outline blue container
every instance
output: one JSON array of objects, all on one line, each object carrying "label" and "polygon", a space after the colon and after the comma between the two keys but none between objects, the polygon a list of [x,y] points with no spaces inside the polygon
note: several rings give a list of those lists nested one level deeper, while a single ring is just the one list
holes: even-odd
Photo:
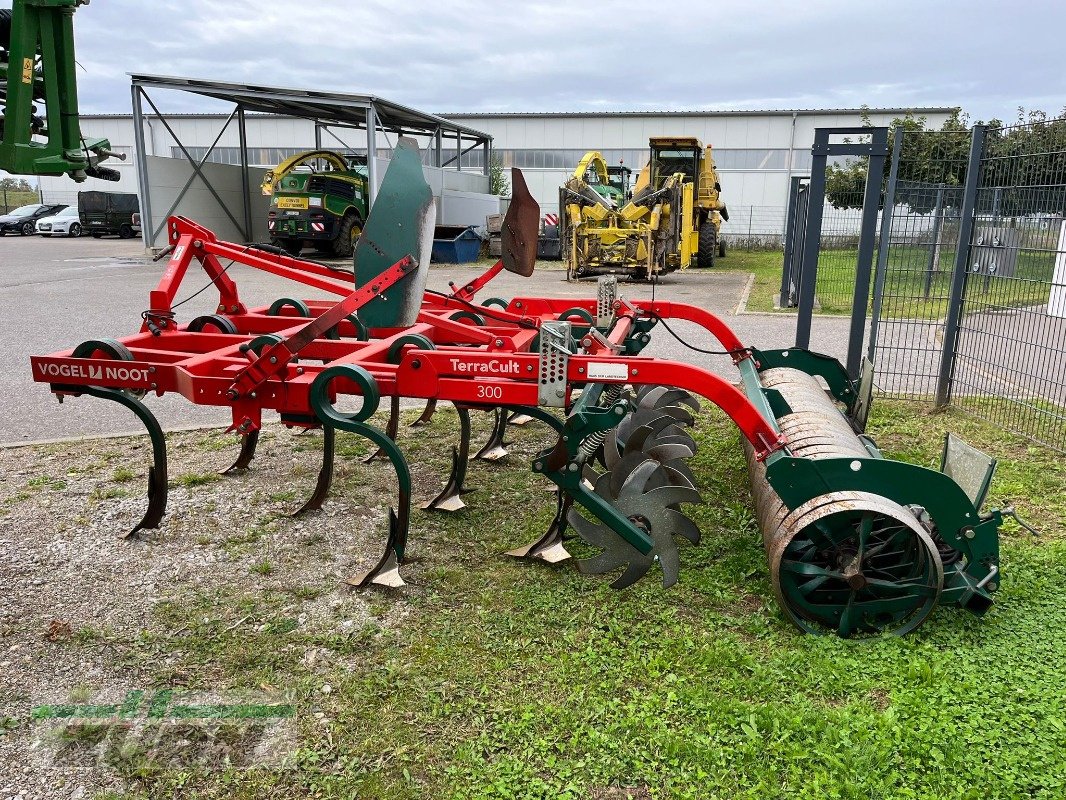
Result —
[{"label": "blue container", "polygon": [[439,263],[461,264],[475,262],[479,256],[481,245],[481,239],[471,226],[436,226],[432,249],[432,261]]}]

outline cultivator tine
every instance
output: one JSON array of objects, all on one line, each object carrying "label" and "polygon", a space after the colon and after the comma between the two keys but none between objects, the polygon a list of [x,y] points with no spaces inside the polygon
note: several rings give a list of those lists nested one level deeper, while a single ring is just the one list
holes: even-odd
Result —
[{"label": "cultivator tine", "polygon": [[399,572],[400,558],[406,538],[408,520],[400,518],[392,508],[389,512],[389,533],[385,549],[382,556],[370,570],[354,575],[346,580],[347,584],[360,589],[372,585],[378,585],[390,588],[399,588],[407,585]]},{"label": "cultivator tine", "polygon": [[461,495],[473,491],[463,487],[468,466],[471,431],[469,411],[466,407],[455,406],[460,422],[460,444],[452,449],[452,464],[449,477],[442,491],[432,500],[425,503],[420,507],[424,510],[430,510],[452,512],[460,510],[466,506]]},{"label": "cultivator tine", "polygon": [[509,443],[504,440],[509,414],[507,410],[498,407],[493,409],[495,417],[493,427],[488,440],[474,456],[474,459],[489,461],[497,461],[507,456],[509,452],[506,448]]},{"label": "cultivator tine", "polygon": [[558,563],[570,559],[571,555],[566,549],[563,543],[563,535],[567,522],[567,515],[573,503],[573,498],[559,489],[557,493],[557,507],[555,515],[547,531],[537,539],[526,545],[506,552],[505,555],[543,561],[547,563]]},{"label": "cultivator tine", "polygon": [[162,465],[155,463],[149,468],[147,497],[148,501],[148,507],[140,522],[131,529],[123,538],[133,537],[144,529],[158,528],[165,514],[168,490],[168,478],[165,460]]},{"label": "cultivator tine", "polygon": [[[400,398],[397,394],[390,398],[390,408],[388,420],[386,426],[386,434],[390,440],[396,441],[399,427],[400,409]],[[379,458],[383,458],[387,456],[383,448],[380,447],[369,456],[365,458],[363,463],[370,463]]]},{"label": "cultivator tine", "polygon": [[428,424],[436,410],[437,402],[435,398],[431,398],[427,402],[423,411],[419,418],[412,423],[410,427],[415,427]]},{"label": "cultivator tine", "polygon": [[77,392],[120,403],[132,411],[145,426],[152,445],[152,463],[149,467],[147,492],[148,506],[142,518],[129,532],[122,534],[121,538],[133,537],[142,530],[158,528],[164,516],[168,497],[168,471],[165,436],[157,419],[141,401],[127,392],[101,387],[86,386],[77,388]]},{"label": "cultivator tine", "polygon": [[314,491],[311,496],[302,507],[290,516],[297,517],[309,511],[320,510],[329,492],[334,474],[335,452],[335,441],[336,431],[332,426],[323,425],[323,459]]},{"label": "cultivator tine", "polygon": [[512,412],[508,420],[508,425],[523,426],[534,419],[528,415],[518,412]]},{"label": "cultivator tine", "polygon": [[243,471],[247,469],[254,457],[260,434],[260,430],[256,429],[247,434],[243,435],[239,454],[234,463],[220,472],[225,475]]}]

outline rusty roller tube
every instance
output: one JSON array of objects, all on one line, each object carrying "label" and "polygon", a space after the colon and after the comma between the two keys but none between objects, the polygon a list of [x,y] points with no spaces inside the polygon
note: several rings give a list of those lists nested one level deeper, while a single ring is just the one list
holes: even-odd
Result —
[{"label": "rusty roller tube", "polygon": [[[836,492],[819,496],[791,512],[766,480],[764,466],[745,443],[757,519],[769,561],[771,579],[778,602],[791,621],[804,632],[820,634],[833,632],[842,637],[881,634],[901,635],[919,626],[935,607],[943,587],[943,564],[933,539],[913,511],[889,499],[867,492]],[[808,458],[874,458],[815,377],[791,368],[773,368],[760,374],[763,386],[778,390],[793,412],[777,420],[794,456]]]}]

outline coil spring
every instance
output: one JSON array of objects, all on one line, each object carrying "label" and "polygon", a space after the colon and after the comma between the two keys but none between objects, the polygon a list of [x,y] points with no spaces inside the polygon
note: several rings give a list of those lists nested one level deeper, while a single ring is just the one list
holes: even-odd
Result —
[{"label": "coil spring", "polygon": [[[582,441],[579,447],[578,458],[582,461],[586,461],[593,457],[606,438],[607,430],[601,430],[592,434]],[[612,384],[607,387],[604,395],[605,405],[609,406],[614,405],[621,396],[622,392],[622,386],[618,384]]]}]

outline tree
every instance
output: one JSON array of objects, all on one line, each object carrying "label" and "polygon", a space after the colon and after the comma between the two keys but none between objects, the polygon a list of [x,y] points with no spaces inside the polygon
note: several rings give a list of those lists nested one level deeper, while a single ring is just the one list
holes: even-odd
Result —
[{"label": "tree", "polygon": [[[913,211],[920,213],[931,211],[935,206],[937,190],[942,184],[945,188],[960,187],[964,184],[970,141],[970,129],[967,116],[959,109],[955,109],[939,130],[927,129],[927,117],[908,115],[894,119],[889,127],[889,152],[882,181],[882,203],[889,165],[891,161],[895,129],[902,127],[905,132],[896,188],[895,202],[908,204]],[[826,197],[835,208],[861,208],[868,169],[868,158],[848,159],[843,165],[829,164],[826,175]],[[862,127],[873,127],[866,106],[862,112]],[[954,205],[959,192],[947,192],[944,197],[948,205]],[[994,119],[989,125],[999,127],[1001,123]]]},{"label": "tree", "polygon": [[1038,213],[1062,214],[1066,209],[1066,108],[1055,118],[1049,118],[1044,111],[1019,109],[1016,124],[987,131],[978,204],[979,210],[1009,216]]},{"label": "tree", "polygon": [[28,192],[35,191],[26,179],[19,179],[8,177],[0,179],[0,190],[19,192]]},{"label": "tree", "polygon": [[505,196],[509,195],[511,190],[510,183],[506,175],[502,159],[498,153],[492,152],[489,159],[489,193],[501,196]]}]

